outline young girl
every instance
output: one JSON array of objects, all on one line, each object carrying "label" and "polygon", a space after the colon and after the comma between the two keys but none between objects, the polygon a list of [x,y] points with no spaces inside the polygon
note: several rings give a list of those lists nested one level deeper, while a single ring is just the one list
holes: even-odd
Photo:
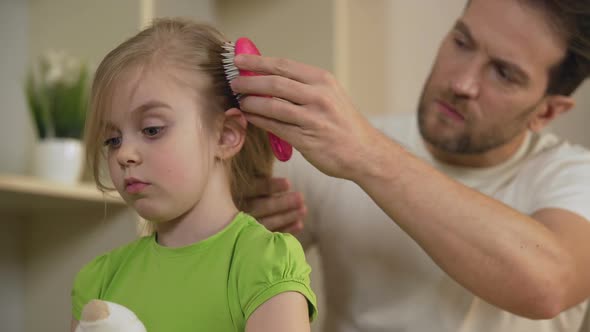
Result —
[{"label": "young girl", "polygon": [[309,321],[316,316],[316,298],[310,287],[309,270],[301,247],[294,237],[268,231],[251,217],[238,211],[243,191],[257,177],[270,175],[273,158],[266,133],[247,124],[226,82],[222,62],[224,37],[211,27],[179,19],[162,19],[117,47],[106,56],[97,70],[92,89],[92,103],[86,129],[87,152],[98,187],[103,190],[110,190],[102,181],[100,163],[105,160],[114,186],[129,205],[153,225],[154,233],[97,258],[85,266],[77,275],[72,292],[73,312],[72,331],[77,326],[83,306],[94,298],[114,302],[132,310],[144,324],[149,332],[220,331],[309,331]]}]

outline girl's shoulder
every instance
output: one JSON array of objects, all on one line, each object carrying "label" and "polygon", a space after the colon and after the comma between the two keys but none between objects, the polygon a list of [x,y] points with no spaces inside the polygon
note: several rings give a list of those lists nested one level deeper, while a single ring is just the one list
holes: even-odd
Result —
[{"label": "girl's shoulder", "polygon": [[240,230],[236,240],[235,249],[237,255],[244,256],[248,256],[261,260],[260,254],[265,253],[276,258],[291,256],[297,256],[305,260],[303,248],[297,239],[292,235],[287,233],[271,232],[262,225],[253,217],[245,213],[241,213],[237,221],[241,223]]},{"label": "girl's shoulder", "polygon": [[260,305],[272,297],[284,292],[297,292],[303,295],[308,301],[310,318],[314,319],[317,313],[316,297],[311,288],[310,277],[311,268],[306,260],[304,251],[298,240],[290,234],[274,232],[269,231],[252,217],[244,214],[240,231],[235,244],[230,275],[231,284],[236,286],[235,294],[239,299],[241,310],[245,315],[246,320]]}]

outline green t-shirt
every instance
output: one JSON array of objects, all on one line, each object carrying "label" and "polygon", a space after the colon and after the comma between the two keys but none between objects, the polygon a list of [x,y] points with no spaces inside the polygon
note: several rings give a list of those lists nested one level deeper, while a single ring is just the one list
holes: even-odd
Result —
[{"label": "green t-shirt", "polygon": [[124,305],[133,311],[144,324],[149,332],[220,331],[243,331],[248,318],[263,303],[274,296],[287,291],[299,292],[307,298],[311,320],[317,315],[316,297],[310,287],[310,267],[306,261],[302,247],[294,237],[288,234],[271,233],[247,214],[240,213],[225,229],[204,240],[189,246],[178,248],[163,247],[156,242],[155,235],[144,237],[97,258],[82,268],[75,280],[72,292],[73,316],[79,321],[83,306],[93,299],[100,299]]}]

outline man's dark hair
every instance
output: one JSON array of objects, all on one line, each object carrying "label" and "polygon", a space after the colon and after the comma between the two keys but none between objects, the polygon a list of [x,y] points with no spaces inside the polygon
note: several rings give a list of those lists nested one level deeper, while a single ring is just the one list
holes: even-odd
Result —
[{"label": "man's dark hair", "polygon": [[563,95],[571,95],[583,82],[590,74],[590,0],[519,0],[528,6],[535,8],[541,9],[547,16],[553,29],[561,36],[566,43],[567,47],[565,55],[559,63],[550,68],[549,75],[549,80],[546,93],[552,95],[558,94]]}]

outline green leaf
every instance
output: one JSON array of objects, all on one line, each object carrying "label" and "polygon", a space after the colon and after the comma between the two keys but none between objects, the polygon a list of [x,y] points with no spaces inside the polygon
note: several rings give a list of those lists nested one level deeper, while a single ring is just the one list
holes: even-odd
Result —
[{"label": "green leaf", "polygon": [[31,113],[40,138],[58,137],[61,138],[81,138],[86,114],[88,106],[89,92],[89,74],[87,66],[84,64],[80,67],[76,78],[73,82],[59,81],[50,85],[46,84],[45,76],[49,70],[48,64],[42,60],[39,63],[40,68],[38,78],[31,69],[28,74],[25,85],[25,93],[29,110]]}]

